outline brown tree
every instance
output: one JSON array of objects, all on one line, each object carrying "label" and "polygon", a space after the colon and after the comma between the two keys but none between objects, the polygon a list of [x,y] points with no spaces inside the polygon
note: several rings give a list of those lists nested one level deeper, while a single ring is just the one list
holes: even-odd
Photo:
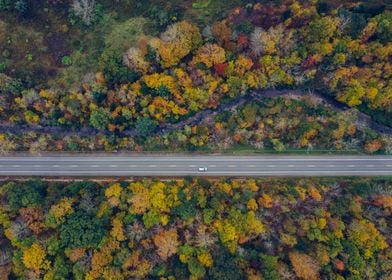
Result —
[{"label": "brown tree", "polygon": [[167,231],[163,231],[157,234],[153,237],[153,240],[155,245],[158,249],[158,255],[165,261],[171,256],[175,254],[179,245],[177,231],[176,229],[174,229]]},{"label": "brown tree", "polygon": [[294,251],[289,254],[289,257],[292,264],[297,277],[307,280],[315,280],[319,279],[319,275],[320,265],[315,259],[308,255]]}]

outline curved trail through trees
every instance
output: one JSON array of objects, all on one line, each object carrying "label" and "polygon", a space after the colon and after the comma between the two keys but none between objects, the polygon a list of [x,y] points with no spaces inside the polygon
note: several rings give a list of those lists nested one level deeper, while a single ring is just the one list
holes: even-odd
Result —
[{"label": "curved trail through trees", "polygon": [[[320,104],[329,106],[338,111],[345,111],[350,109],[345,105],[328,96],[313,92],[307,92],[303,90],[276,90],[272,89],[263,91],[252,91],[246,95],[237,97],[226,103],[224,102],[220,103],[216,109],[208,109],[200,111],[189,117],[176,123],[160,125],[153,134],[159,135],[181,129],[186,126],[192,126],[212,119],[212,116],[227,110],[232,110],[250,101],[262,100],[264,98],[275,98],[280,97],[298,99],[308,97]],[[100,131],[91,127],[83,127],[79,129],[53,126],[23,125],[11,125],[3,123],[0,127],[0,133],[27,133],[31,132],[53,134],[64,136],[78,135],[79,136],[89,136],[100,133],[109,134],[115,134],[119,136],[137,137],[139,135],[135,128],[130,128],[120,132]],[[357,125],[365,126],[378,132],[384,134],[392,135],[392,128],[373,121],[370,116],[358,111],[358,116]]]}]

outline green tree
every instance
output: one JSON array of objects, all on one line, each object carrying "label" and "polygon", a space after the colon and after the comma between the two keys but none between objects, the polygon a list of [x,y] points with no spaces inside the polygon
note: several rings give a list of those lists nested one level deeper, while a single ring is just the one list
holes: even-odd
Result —
[{"label": "green tree", "polygon": [[23,15],[23,14],[27,13],[28,9],[29,9],[28,2],[25,0],[17,0],[14,5],[14,9],[18,12]]},{"label": "green tree", "polygon": [[214,265],[208,272],[209,279],[220,280],[230,279],[233,280],[239,280],[246,279],[245,275],[241,269],[237,264],[235,259],[224,247],[220,247],[220,248],[217,252],[213,257],[214,261]]},{"label": "green tree", "polygon": [[349,257],[347,265],[348,270],[350,273],[352,277],[352,279],[362,279],[359,277],[363,274],[367,264],[363,257],[361,255],[358,248],[352,243],[346,240],[342,242],[344,249],[344,251]]},{"label": "green tree", "polygon": [[376,16],[376,20],[378,24],[377,31],[376,33],[379,38],[382,42],[391,42],[392,40],[392,12],[388,11]]},{"label": "green tree", "polygon": [[105,130],[109,124],[111,119],[111,115],[109,111],[106,109],[102,108],[98,108],[91,113],[90,118],[90,123],[93,127],[101,130]]},{"label": "green tree", "polygon": [[28,11],[29,5],[27,1],[25,0],[13,0],[15,1],[7,0],[0,0],[0,11],[13,11],[18,12],[18,13],[23,15],[24,14]]},{"label": "green tree", "polygon": [[[5,95],[11,95],[18,96],[23,89],[23,85],[21,81],[16,79],[12,79],[12,78],[4,74],[0,73],[0,95],[4,94]],[[0,4],[1,2],[3,0],[0,0]],[[0,9],[1,11],[1,7]]]},{"label": "green tree", "polygon": [[0,11],[7,11],[11,9],[11,0],[0,0]]},{"label": "green tree", "polygon": [[122,53],[118,51],[114,51],[110,50],[111,51],[106,51],[101,55],[100,60],[100,67],[106,79],[108,86],[112,87],[115,85],[126,83],[131,83],[135,81],[138,77],[137,73],[131,70],[123,64],[123,57]]},{"label": "green tree", "polygon": [[333,37],[337,29],[337,26],[338,22],[336,19],[329,16],[324,16],[326,17],[320,17],[315,19],[311,21],[307,27],[306,34],[306,40],[310,43],[321,43],[328,42],[331,37]]},{"label": "green tree", "polygon": [[60,225],[59,230],[60,244],[62,248],[70,248],[91,247],[96,248],[99,244],[104,236],[106,231],[105,227],[108,223],[103,219],[98,218],[94,215],[90,213],[78,211],[71,215],[67,217],[64,223]]},{"label": "green tree", "polygon": [[278,139],[271,139],[271,142],[273,146],[273,149],[278,152],[281,152],[285,150],[285,147],[283,143]]},{"label": "green tree", "polygon": [[155,225],[159,224],[160,220],[159,212],[158,214],[157,211],[153,210],[150,210],[150,211],[144,214],[142,218],[144,225],[147,229],[148,229],[154,226]]},{"label": "green tree", "polygon": [[187,220],[195,216],[197,212],[196,206],[197,200],[196,202],[196,197],[194,197],[190,200],[186,200],[179,205],[172,209],[172,213],[180,217],[184,220]]},{"label": "green tree", "polygon": [[273,256],[264,254],[261,254],[260,257],[262,267],[261,271],[264,279],[276,280],[280,280],[278,269],[278,257]]},{"label": "green tree", "polygon": [[7,191],[8,205],[12,211],[17,211],[23,207],[29,207],[38,206],[42,204],[45,193],[45,186],[42,181],[37,180],[31,181],[25,184],[18,184],[14,182],[8,183],[5,187]]},{"label": "green tree", "polygon": [[157,122],[153,120],[149,117],[142,117],[137,120],[136,123],[135,127],[137,132],[140,136],[145,137],[150,135],[154,132],[157,127]]},{"label": "green tree", "polygon": [[72,269],[69,263],[60,255],[57,255],[55,259],[53,265],[49,271],[45,276],[45,279],[61,280],[64,279],[71,279],[73,278],[71,274]]},{"label": "green tree", "polygon": [[91,93],[92,97],[96,103],[100,104],[100,103],[104,102],[107,96],[105,89],[102,89],[98,87],[93,87],[93,89]]}]

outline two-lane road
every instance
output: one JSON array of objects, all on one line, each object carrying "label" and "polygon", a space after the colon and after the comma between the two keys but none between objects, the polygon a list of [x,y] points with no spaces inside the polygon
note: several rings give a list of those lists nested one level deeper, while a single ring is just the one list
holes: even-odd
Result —
[{"label": "two-lane road", "polygon": [[[212,155],[205,156],[185,155],[147,155],[113,156],[113,154],[83,155],[67,155],[56,156],[26,156],[0,157],[0,176],[51,176],[66,177],[71,176],[75,177],[126,176],[375,176],[392,175],[392,157],[388,156],[260,156],[234,156]],[[199,171],[199,167],[206,167],[207,171],[203,172]]]}]

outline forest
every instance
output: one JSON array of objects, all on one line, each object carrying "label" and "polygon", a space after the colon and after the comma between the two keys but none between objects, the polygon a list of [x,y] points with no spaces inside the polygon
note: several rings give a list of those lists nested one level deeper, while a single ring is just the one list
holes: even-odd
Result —
[{"label": "forest", "polygon": [[248,179],[223,178],[219,179],[181,178],[175,180],[141,179],[105,182],[79,181],[48,182],[38,180],[2,182],[0,189],[0,279],[7,279],[247,279],[390,279],[392,275],[392,214],[392,181],[388,179],[345,178],[283,179],[260,178]]},{"label": "forest", "polygon": [[[392,155],[392,4],[390,0],[245,0],[0,0],[0,155],[72,152],[143,152],[285,154],[357,154]],[[87,280],[157,279],[268,280],[335,280],[392,280],[392,177],[336,177],[244,178],[203,176],[178,178],[155,177],[111,178],[0,178],[0,279]]]},{"label": "forest", "polygon": [[381,134],[367,128],[357,120],[356,113],[351,111],[339,113],[332,109],[308,100],[303,101],[280,98],[264,98],[259,101],[254,100],[207,117],[193,124],[187,124],[182,127],[176,124],[165,128],[165,132],[152,134],[146,132],[138,138],[131,134],[111,135],[100,133],[91,135],[89,130],[75,133],[55,130],[55,134],[49,132],[45,133],[31,132],[22,130],[13,135],[3,134],[3,144],[0,151],[4,153],[14,150],[26,150],[33,153],[44,151],[93,151],[97,150],[112,151],[159,151],[176,152],[189,151],[206,153],[216,151],[230,152],[235,151],[261,151],[277,153],[294,152],[312,152],[333,151],[339,153],[355,153],[359,152],[392,154],[392,139],[386,135]]},{"label": "forest", "polygon": [[[250,149],[278,151],[288,149],[323,150],[389,153],[391,149],[392,89],[391,85],[392,17],[388,4],[351,1],[340,4],[330,1],[267,1],[244,3],[233,0],[222,6],[214,1],[183,2],[170,1],[157,10],[158,4],[151,0],[144,6],[136,1],[123,1],[116,7],[93,1],[44,1],[40,4],[32,4],[28,1],[1,0],[0,13],[5,15],[0,22],[0,47],[3,51],[0,66],[0,152],[22,150],[38,151],[43,150],[147,150],[170,149],[170,139],[175,139],[185,151],[199,150],[234,149],[240,145]],[[264,93],[269,94],[271,90],[290,90],[306,99],[309,93],[327,98],[339,105],[351,119],[339,118],[340,113],[328,104],[299,103],[288,96],[271,96],[275,101],[263,98]],[[234,109],[231,118],[218,113],[207,123],[194,123],[182,125],[199,113],[212,112],[234,101],[244,101],[241,112]],[[37,28],[45,23],[42,13],[46,13],[47,38],[36,31],[25,34],[17,30],[30,22],[36,23],[29,28]],[[381,130],[356,121],[364,113],[375,122],[388,129]],[[134,7],[128,16],[119,11],[119,6],[130,7]],[[67,16],[58,11],[67,6]],[[139,8],[141,12],[137,18],[133,13]],[[260,103],[248,99],[254,95]],[[80,39],[86,35],[88,43]],[[17,24],[11,28],[16,16]]]}]

